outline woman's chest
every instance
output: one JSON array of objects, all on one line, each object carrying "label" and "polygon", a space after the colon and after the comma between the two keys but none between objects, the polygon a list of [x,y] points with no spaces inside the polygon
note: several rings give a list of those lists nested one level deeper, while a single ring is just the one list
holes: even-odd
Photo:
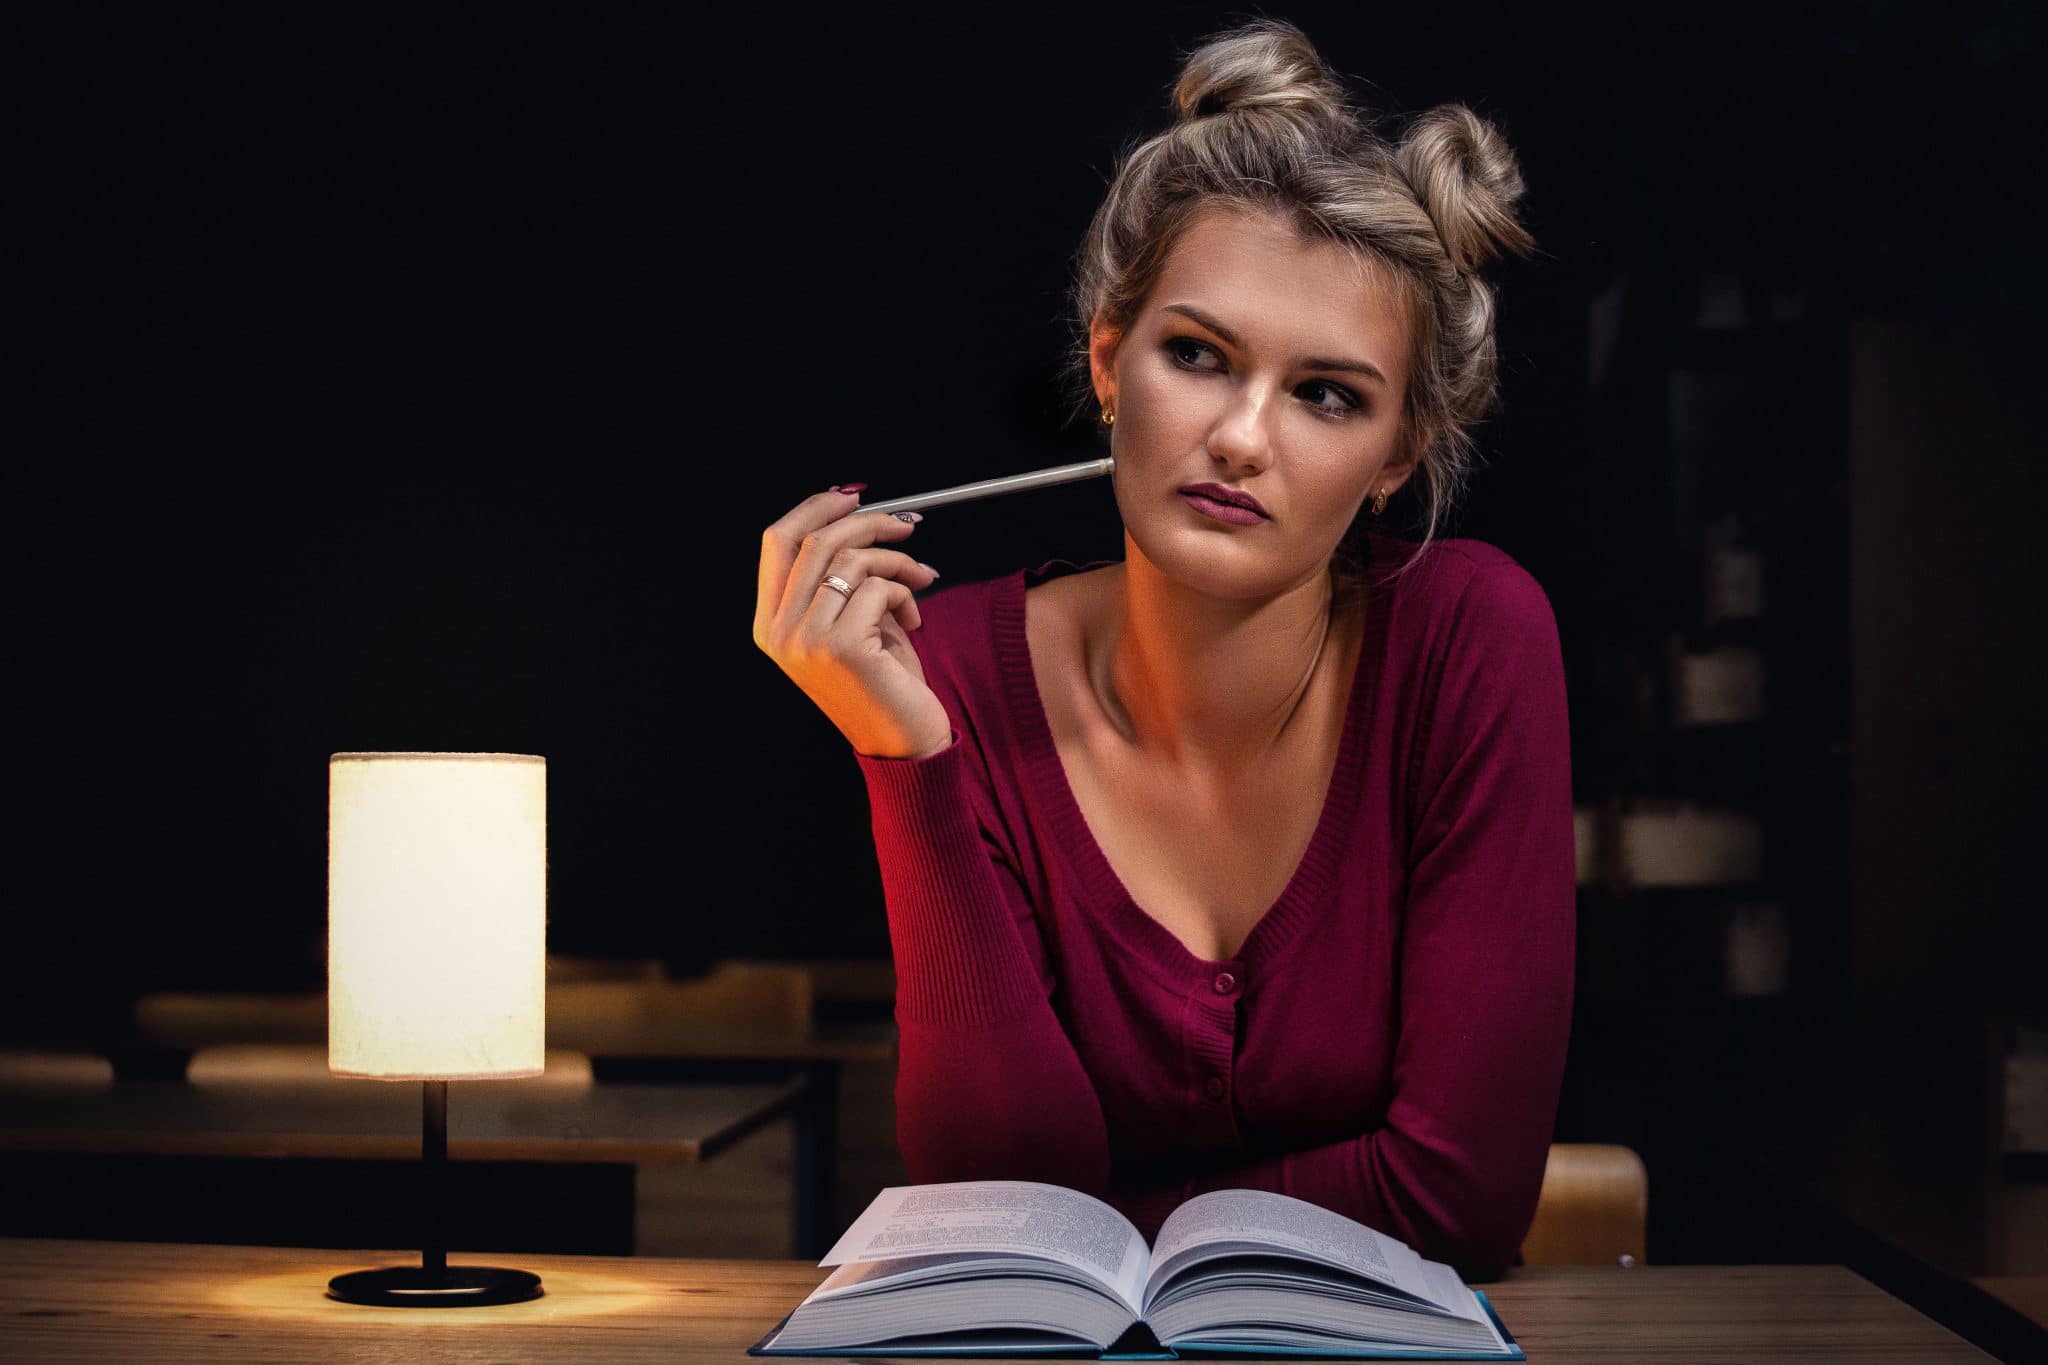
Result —
[{"label": "woman's chest", "polygon": [[1257,925],[1288,889],[1322,826],[1343,736],[1346,703],[1358,655],[1350,630],[1333,631],[1335,667],[1312,680],[1288,732],[1260,761],[1197,777],[1144,758],[1095,714],[1077,622],[1092,610],[1079,577],[1044,584],[1032,593],[1026,621],[1032,665],[1066,787],[1092,838],[1082,854],[1098,853],[1138,909],[1165,928],[1194,956],[1212,961],[1234,958]]},{"label": "woman's chest", "polygon": [[1060,754],[1077,805],[1101,852],[1137,907],[1173,934],[1196,957],[1212,961],[1234,958],[1255,926],[1286,889],[1317,831],[1331,767],[1316,754],[1257,773],[1241,773],[1226,781],[1197,783],[1143,768],[1112,753],[1097,752],[1078,738]]},{"label": "woman's chest", "polygon": [[1131,1160],[1250,1150],[1294,1151],[1356,1134],[1384,1116],[1398,1031],[1394,977],[1397,936],[1384,897],[1371,889],[1324,904],[1302,932],[1277,952],[1256,954],[1223,971],[1186,964],[1174,970],[1132,957],[1128,942],[1090,929],[1086,913],[1066,922],[1051,943],[1057,974],[1070,988],[1056,998],[1065,1028],[1101,1102],[1114,1153]]}]

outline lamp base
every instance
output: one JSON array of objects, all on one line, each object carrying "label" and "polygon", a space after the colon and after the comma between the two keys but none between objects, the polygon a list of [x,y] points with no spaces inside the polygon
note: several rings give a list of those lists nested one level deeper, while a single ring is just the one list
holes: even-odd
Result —
[{"label": "lamp base", "polygon": [[496,1267],[453,1265],[433,1272],[421,1266],[397,1266],[348,1272],[329,1280],[328,1297],[355,1304],[398,1307],[462,1307],[522,1302],[542,1296],[540,1277],[530,1272]]}]

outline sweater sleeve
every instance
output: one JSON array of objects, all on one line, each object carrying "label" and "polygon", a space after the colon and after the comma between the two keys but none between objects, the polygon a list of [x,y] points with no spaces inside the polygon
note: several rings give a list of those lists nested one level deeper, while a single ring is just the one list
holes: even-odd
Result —
[{"label": "sweater sleeve", "polygon": [[1040,1180],[1105,1198],[1109,1180],[1108,1137],[1099,1098],[1051,1004],[1052,976],[1041,952],[1032,952],[1038,933],[1022,881],[976,811],[966,750],[956,727],[949,748],[917,760],[856,755],[867,783],[897,979],[897,1137],[913,1183],[984,1179]]},{"label": "sweater sleeve", "polygon": [[1209,1190],[1261,1187],[1309,1200],[1400,1238],[1425,1257],[1447,1262],[1473,1278],[1489,1278],[1518,1261],[1520,1244],[1533,1218],[1554,1127],[1570,1025],[1575,945],[1576,890],[1566,694],[1558,634],[1549,602],[1533,578],[1513,564],[1481,569],[1458,604],[1416,761],[1400,966],[1400,1023],[1390,1101],[1382,1125],[1348,1140],[1216,1167],[1126,1197],[1131,1205],[1170,1204]]}]

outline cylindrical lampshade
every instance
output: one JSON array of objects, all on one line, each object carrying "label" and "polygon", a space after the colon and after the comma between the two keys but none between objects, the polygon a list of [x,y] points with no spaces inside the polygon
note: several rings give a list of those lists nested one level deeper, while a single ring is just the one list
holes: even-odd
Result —
[{"label": "cylindrical lampshade", "polygon": [[414,1081],[521,1077],[542,1075],[545,1031],[546,764],[540,756],[489,753],[337,753],[329,761],[329,1066],[334,1075]]}]

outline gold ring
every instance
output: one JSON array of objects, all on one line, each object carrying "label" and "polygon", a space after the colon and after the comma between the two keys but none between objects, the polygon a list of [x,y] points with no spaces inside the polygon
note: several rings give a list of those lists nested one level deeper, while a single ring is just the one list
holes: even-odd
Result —
[{"label": "gold ring", "polygon": [[850,600],[853,592],[853,585],[837,575],[826,575],[822,580],[822,586],[830,588]]}]

